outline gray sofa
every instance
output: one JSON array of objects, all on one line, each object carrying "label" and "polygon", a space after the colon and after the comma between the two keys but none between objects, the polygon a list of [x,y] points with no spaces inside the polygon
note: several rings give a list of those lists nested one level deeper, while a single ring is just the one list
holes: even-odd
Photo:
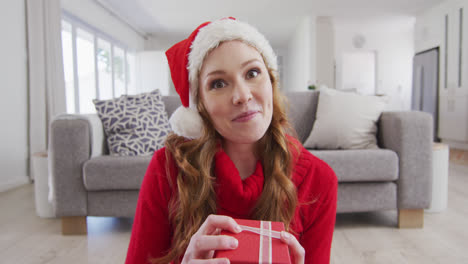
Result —
[{"label": "gray sofa", "polygon": [[[378,123],[378,149],[348,150],[311,150],[312,153],[326,162],[334,169],[339,181],[337,213],[348,212],[360,212],[384,210],[399,210],[399,227],[423,227],[423,209],[429,207],[431,198],[432,160],[432,119],[430,115],[422,112],[383,112]],[[51,122],[49,154],[53,187],[53,204],[56,216],[62,218],[62,234],[79,234],[86,233],[86,216],[100,216],[133,217],[135,210],[140,186],[151,157],[117,157],[108,155],[103,127],[97,115],[60,115]],[[318,99],[318,92],[295,92],[286,94],[290,105],[288,114],[300,140],[304,142],[310,133],[314,122]],[[164,100],[169,116],[180,104],[179,98],[175,96],[166,96]]]}]

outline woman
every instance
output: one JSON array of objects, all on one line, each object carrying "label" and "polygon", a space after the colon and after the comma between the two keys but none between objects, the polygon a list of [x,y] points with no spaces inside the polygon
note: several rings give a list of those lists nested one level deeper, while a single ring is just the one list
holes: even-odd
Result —
[{"label": "woman", "polygon": [[229,263],[228,259],[212,259],[216,250],[235,249],[239,244],[235,238],[218,234],[222,229],[237,233],[242,231],[233,218],[267,220],[284,222],[287,232],[282,232],[281,240],[289,246],[292,263],[329,263],[330,251],[336,212],[337,179],[329,166],[305,150],[297,140],[285,133],[290,130],[278,86],[276,57],[267,40],[255,28],[232,17],[202,24],[186,39],[176,44],[166,52],[174,84],[184,106],[177,109],[171,117],[170,122],[175,134],[168,137],[165,148],[156,151],[146,173],[140,192],[126,263],[166,263],[171,262],[194,263]]}]

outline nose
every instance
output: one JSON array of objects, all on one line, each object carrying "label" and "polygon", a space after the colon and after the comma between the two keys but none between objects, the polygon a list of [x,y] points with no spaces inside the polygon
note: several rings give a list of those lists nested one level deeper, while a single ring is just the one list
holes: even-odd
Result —
[{"label": "nose", "polygon": [[252,99],[252,95],[250,87],[245,83],[241,81],[242,82],[239,82],[234,86],[232,100],[233,98],[233,104],[236,105],[240,105],[244,104],[248,102]]}]

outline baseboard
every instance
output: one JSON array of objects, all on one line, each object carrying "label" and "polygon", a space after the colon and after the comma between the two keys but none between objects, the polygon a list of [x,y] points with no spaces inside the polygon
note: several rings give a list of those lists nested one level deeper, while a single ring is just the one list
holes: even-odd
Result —
[{"label": "baseboard", "polygon": [[21,176],[23,177],[16,177],[10,180],[4,182],[0,182],[0,192],[3,192],[8,190],[13,189],[22,185],[30,183],[30,181],[29,177],[25,176]]}]

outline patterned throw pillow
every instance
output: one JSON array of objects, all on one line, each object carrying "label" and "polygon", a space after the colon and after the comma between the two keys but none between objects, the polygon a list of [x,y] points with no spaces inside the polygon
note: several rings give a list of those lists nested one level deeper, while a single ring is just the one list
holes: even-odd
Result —
[{"label": "patterned throw pillow", "polygon": [[108,100],[93,100],[99,117],[101,119],[107,138],[108,147],[111,155],[130,156],[152,155],[154,151],[164,146],[164,142],[167,136],[171,131],[164,105],[159,90],[154,91],[137,95],[123,95],[119,98]]}]

